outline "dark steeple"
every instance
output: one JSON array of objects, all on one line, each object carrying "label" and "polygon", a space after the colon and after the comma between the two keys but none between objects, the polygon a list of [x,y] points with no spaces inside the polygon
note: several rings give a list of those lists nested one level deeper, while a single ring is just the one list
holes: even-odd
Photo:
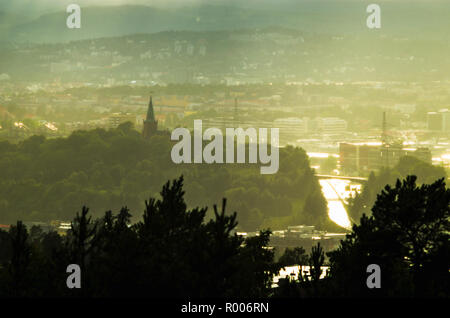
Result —
[{"label": "dark steeple", "polygon": [[150,100],[147,112],[147,116],[145,121],[155,122],[154,110],[153,109],[152,96],[150,96]]},{"label": "dark steeple", "polygon": [[157,126],[158,122],[155,119],[154,109],[153,108],[152,97],[150,97],[150,100],[148,108],[147,113],[146,119],[144,120],[143,127],[143,131],[142,133],[144,138],[148,139],[151,136],[156,134],[157,130]]}]

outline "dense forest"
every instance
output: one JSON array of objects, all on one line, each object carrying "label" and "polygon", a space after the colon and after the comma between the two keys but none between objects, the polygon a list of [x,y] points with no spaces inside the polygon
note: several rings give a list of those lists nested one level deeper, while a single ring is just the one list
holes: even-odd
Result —
[{"label": "dense forest", "polygon": [[[363,298],[370,297],[394,298],[415,297],[450,297],[450,283],[450,234],[450,192],[443,179],[427,184],[417,185],[417,176],[411,175],[402,180],[398,179],[393,186],[387,185],[378,194],[369,216],[364,214],[336,250],[328,253],[330,270],[327,276],[322,281],[304,278],[299,281],[289,280],[284,282],[277,291],[278,295],[294,297],[334,296]],[[367,269],[370,263],[379,266],[381,273],[381,285],[377,288],[368,288],[369,275]],[[308,262],[313,265],[324,261],[320,251],[315,248],[312,252]]]},{"label": "dense forest", "polygon": [[[55,232],[44,232],[34,225],[29,231],[20,220],[7,232],[0,230],[0,297],[141,297],[178,299],[190,297],[237,297],[247,299],[298,297],[449,297],[450,283],[449,263],[450,193],[442,179],[430,184],[417,186],[415,176],[408,176],[404,181],[397,180],[395,187],[386,186],[377,198],[369,218],[365,215],[341,243],[337,250],[327,253],[328,261],[320,244],[314,246],[308,256],[302,247],[287,250],[278,260],[274,260],[274,251],[268,247],[271,231],[260,231],[259,236],[244,238],[234,233],[237,224],[236,213],[225,213],[227,200],[223,199],[221,209],[214,205],[214,218],[208,221],[204,220],[208,208],[187,209],[184,198],[183,177],[165,184],[160,194],[161,199],[152,198],[146,202],[142,220],[131,225],[131,211],[125,206],[116,214],[108,210],[101,218],[92,219],[88,207],[83,207],[74,219],[67,235],[62,237]],[[279,288],[272,288],[273,275],[282,267],[299,264],[311,266],[309,274],[300,274],[298,279],[290,278],[279,280]],[[381,269],[381,288],[368,288],[367,266],[376,263]],[[66,270],[69,264],[77,264],[81,270],[77,285],[71,285],[73,280]],[[320,278],[323,264],[330,268],[324,278]]]},{"label": "dense forest", "polygon": [[405,178],[409,175],[415,175],[417,178],[417,182],[421,184],[430,184],[439,179],[447,177],[444,167],[432,165],[410,156],[406,156],[399,159],[399,161],[393,168],[382,168],[377,174],[371,172],[368,179],[368,182],[363,185],[362,192],[351,199],[347,209],[350,217],[354,220],[359,220],[364,213],[370,216],[371,212],[371,209],[377,198],[377,196],[387,184],[394,185],[397,179],[401,179]]},{"label": "dense forest", "polygon": [[[148,140],[143,139],[130,123],[126,123],[113,130],[96,129],[89,131],[77,131],[66,138],[47,139],[41,136],[33,136],[17,144],[0,141],[0,223],[13,223],[18,220],[31,221],[70,220],[74,214],[83,204],[90,207],[93,215],[98,217],[105,211],[127,205],[132,211],[144,211],[144,199],[157,196],[160,188],[166,181],[183,175],[186,182],[186,201],[189,207],[198,206],[211,206],[225,197],[230,201],[229,209],[239,211],[239,230],[252,231],[268,228],[273,230],[284,229],[287,225],[308,224],[326,230],[335,230],[339,228],[328,218],[327,205],[304,149],[289,147],[280,149],[280,170],[274,175],[261,175],[258,164],[185,164],[177,165],[172,162],[170,155],[173,144],[168,133],[156,135]],[[214,216],[209,212],[205,218],[209,219]]]},{"label": "dense forest", "polygon": [[[227,296],[264,297],[269,296],[271,279],[276,267],[273,258],[273,251],[266,249],[270,232],[262,231],[259,236],[245,240],[231,232],[236,228],[236,213],[225,215],[226,200],[223,201],[221,210],[214,206],[215,219],[205,222],[206,208],[187,209],[184,199],[183,178],[166,183],[161,192],[161,200],[151,199],[145,202],[145,210],[141,221],[131,226],[130,209],[123,207],[117,215],[108,210],[102,218],[93,220],[87,207],[83,207],[72,222],[72,227],[67,236],[62,237],[54,232],[45,233],[38,227],[32,227],[30,231],[20,221],[7,232],[0,231],[0,296],[67,297],[164,297],[223,297]],[[66,267],[70,264],[80,265],[82,273],[80,289],[69,289],[66,285]]]}]

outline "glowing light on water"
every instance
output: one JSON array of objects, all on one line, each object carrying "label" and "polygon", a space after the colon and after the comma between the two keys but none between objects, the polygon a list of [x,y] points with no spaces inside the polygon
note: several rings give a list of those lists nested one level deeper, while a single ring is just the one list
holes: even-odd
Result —
[{"label": "glowing light on water", "polygon": [[[283,279],[289,277],[291,277],[296,280],[298,279],[299,271],[301,270],[305,278],[310,274],[310,267],[308,266],[301,266],[300,270],[300,266],[296,265],[294,266],[287,266],[283,268],[281,268],[278,274],[273,277],[273,280],[272,287],[277,287],[278,285],[279,279]],[[323,266],[321,267],[322,271],[320,278],[321,279],[323,279],[326,275],[326,273],[329,268],[329,266]]]},{"label": "glowing light on water", "polygon": [[351,195],[351,191],[345,189],[351,182],[346,180],[332,179],[325,179],[323,180],[319,180],[325,199],[326,197],[328,208],[328,214],[331,220],[340,226],[347,229],[351,229],[351,223],[349,219],[348,215],[343,203]]},{"label": "glowing light on water", "polygon": [[329,201],[327,205],[328,207],[328,213],[331,220],[340,226],[347,229],[351,228],[351,223],[348,217],[347,212],[344,207],[342,203],[339,201]]}]

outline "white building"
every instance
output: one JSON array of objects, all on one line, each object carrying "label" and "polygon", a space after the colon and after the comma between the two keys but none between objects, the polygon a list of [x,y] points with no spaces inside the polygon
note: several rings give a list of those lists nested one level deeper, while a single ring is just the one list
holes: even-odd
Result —
[{"label": "white building", "polygon": [[333,117],[322,117],[324,118],[318,117],[320,118],[316,118],[316,120],[317,124],[316,129],[324,133],[337,133],[344,132],[347,130],[348,126],[347,121],[339,118]]},{"label": "white building", "polygon": [[427,126],[428,130],[434,131],[445,132],[449,132],[450,130],[450,111],[447,109],[442,109],[437,112],[428,112],[427,115]]}]

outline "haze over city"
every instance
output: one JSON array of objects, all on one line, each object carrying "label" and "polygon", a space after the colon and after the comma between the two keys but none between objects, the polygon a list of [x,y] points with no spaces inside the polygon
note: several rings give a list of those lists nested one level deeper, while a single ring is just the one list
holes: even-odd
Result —
[{"label": "haze over city", "polygon": [[[112,297],[184,299],[203,298],[273,299],[382,297],[449,298],[449,225],[450,191],[447,186],[450,162],[450,2],[437,0],[395,1],[319,0],[313,1],[273,0],[153,0],[78,0],[4,0],[0,2],[0,297],[108,298]],[[184,312],[217,311],[219,307],[201,307],[201,303],[177,303],[173,310]],[[263,301],[257,305],[222,307],[231,311],[270,311]]]}]

